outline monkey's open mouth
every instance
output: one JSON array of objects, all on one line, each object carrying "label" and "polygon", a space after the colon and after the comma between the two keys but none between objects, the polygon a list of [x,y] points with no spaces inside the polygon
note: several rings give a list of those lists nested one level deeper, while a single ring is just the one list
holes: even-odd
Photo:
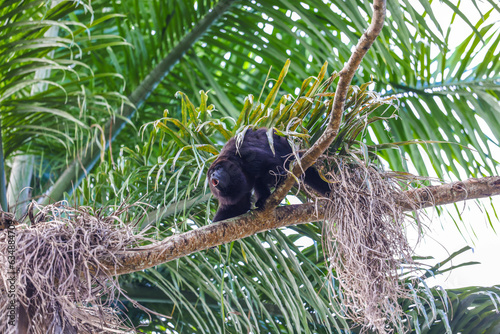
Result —
[{"label": "monkey's open mouth", "polygon": [[212,179],[212,182],[213,186],[217,186],[219,184],[219,180],[215,179]]}]

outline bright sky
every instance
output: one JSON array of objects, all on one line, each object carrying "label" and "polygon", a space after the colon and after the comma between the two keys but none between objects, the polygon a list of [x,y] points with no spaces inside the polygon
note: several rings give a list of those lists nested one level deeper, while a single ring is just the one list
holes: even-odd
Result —
[{"label": "bright sky", "polygon": [[[471,201],[457,205],[465,223],[460,222],[455,214],[455,223],[446,212],[440,217],[431,212],[432,222],[427,236],[419,245],[416,250],[417,254],[424,256],[429,255],[437,259],[427,263],[434,264],[445,259],[452,253],[467,245],[472,246],[473,250],[460,255],[453,261],[454,265],[471,261],[481,262],[481,264],[455,269],[451,273],[427,280],[429,285],[440,285],[446,288],[454,288],[470,286],[489,286],[500,283],[500,219],[496,217],[491,205],[493,203],[500,216],[500,197],[496,196],[492,201],[488,199],[480,200],[481,205]],[[470,34],[471,30],[460,18],[456,18],[450,37],[450,47],[455,47],[463,41],[464,37]],[[451,13],[444,4],[439,1],[434,1],[432,5],[439,17],[442,29],[446,32],[451,18]],[[479,20],[480,15],[471,0],[462,1],[460,9],[467,14],[468,19],[474,24]],[[490,145],[496,160],[500,160],[500,148]],[[496,22],[498,31],[500,24],[500,16],[497,12],[494,17],[490,17],[489,22]],[[486,3],[476,0],[476,5],[480,8],[484,8]],[[450,211],[457,212],[453,206],[447,206]],[[489,132],[489,128],[481,128],[480,131]],[[486,212],[490,215],[492,227],[488,220]],[[409,233],[415,237],[416,233]]]}]

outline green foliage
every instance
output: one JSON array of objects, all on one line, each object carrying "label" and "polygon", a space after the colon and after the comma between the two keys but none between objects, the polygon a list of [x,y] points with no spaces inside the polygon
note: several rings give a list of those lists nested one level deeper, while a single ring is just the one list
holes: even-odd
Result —
[{"label": "green foliage", "polygon": [[[331,314],[342,314],[342,305],[331,299],[327,286],[325,261],[321,244],[321,224],[311,224],[261,234],[207,251],[194,254],[166,264],[157,269],[135,274],[128,278],[135,284],[128,288],[133,297],[158,312],[173,316],[168,321],[180,332],[192,328],[213,332],[239,333],[251,330],[281,333],[301,332],[336,333],[354,326],[340,317]],[[252,126],[269,126],[286,135],[309,144],[317,138],[328,121],[335,75],[325,79],[326,63],[318,76],[306,79],[301,87],[302,96],[285,95],[278,99],[278,92],[289,67],[287,63],[262,103],[248,97],[238,118],[215,118],[216,108],[208,103],[208,93],[200,92],[200,106],[195,106],[185,93],[178,93],[182,106],[180,119],[172,118],[166,110],[163,118],[145,125],[139,132],[145,144],[132,150],[124,147],[117,163],[102,164],[96,173],[89,176],[77,193],[83,203],[91,202],[98,207],[111,203],[118,205],[122,200],[136,201],[140,198],[144,202],[159,205],[144,219],[143,226],[156,222],[158,237],[162,238],[203,225],[212,217],[216,203],[205,203],[209,191],[205,183],[206,170],[222,146],[231,136],[241,134]],[[332,145],[331,154],[342,156],[350,161],[362,158],[376,162],[376,155],[381,151],[409,143],[393,143],[368,146],[362,142],[367,128],[378,121],[384,121],[394,116],[393,98],[383,99],[368,90],[368,84],[350,88],[340,133]],[[433,325],[447,319],[443,305],[438,305],[438,299],[447,297],[422,283],[425,289],[415,289],[419,303],[405,306],[413,327],[420,330],[419,324]],[[147,323],[145,330],[161,330],[166,325],[160,318],[146,319],[143,313],[133,311],[129,314],[135,323]],[[440,266],[427,271],[439,275]],[[165,302],[157,301],[157,295],[162,295]],[[301,243],[313,244],[307,247],[296,246]],[[136,190],[147,188],[148,192],[140,193]],[[435,300],[427,298],[436,292]],[[155,292],[149,291],[148,286],[154,286]],[[144,299],[143,294],[155,296]]]},{"label": "green foliage", "polygon": [[[370,20],[371,8],[367,1],[320,1],[297,2],[280,0],[236,2],[202,37],[149,95],[133,122],[140,136],[130,126],[113,140],[112,150],[85,178],[72,200],[79,204],[97,206],[142,200],[155,208],[142,224],[158,222],[158,238],[206,224],[215,208],[204,182],[204,171],[227,138],[250,125],[273,127],[308,147],[321,134],[333,88],[320,84],[327,76],[325,62],[339,72]],[[0,107],[5,148],[9,159],[18,149],[38,155],[38,188],[46,190],[84,144],[97,138],[103,145],[100,126],[121,112],[125,97],[142,84],[155,67],[219,2],[208,0],[136,0],[80,2],[64,1],[51,9],[51,1],[4,1],[0,6],[1,28],[0,33]],[[462,178],[497,173],[492,148],[499,147],[499,30],[483,20],[500,10],[495,0],[488,0],[489,8],[478,22],[471,22],[462,8],[446,0],[443,4],[454,12],[448,29],[440,27],[443,19],[427,1],[389,1],[385,27],[359,68],[350,96],[361,96],[349,101],[341,133],[330,153],[384,159],[393,170],[406,171],[413,165],[420,175],[433,174]],[[325,285],[319,225],[312,224],[288,230],[271,232],[158,267],[161,277],[152,271],[129,276],[133,290],[158,285],[169,297],[156,296],[153,308],[172,315],[177,331],[249,329],[258,332],[339,332],[336,327],[347,328],[343,320],[328,315],[339,306],[328,302]],[[372,112],[362,100],[375,100],[363,84],[374,80],[372,90],[398,98],[400,119],[392,118],[370,123],[370,119],[393,116],[393,110],[376,109]],[[494,323],[491,303],[483,308],[462,308],[464,323],[471,327],[484,310],[484,323]],[[449,46],[450,37],[458,30],[453,24],[460,16],[473,30],[456,49]],[[457,298],[483,302],[483,291],[456,291]],[[268,70],[280,68],[287,64],[273,86]],[[440,299],[435,295],[436,307],[428,309],[427,324],[435,318]],[[50,26],[60,27],[57,37],[43,37]],[[36,78],[36,70],[51,69],[49,78]],[[273,88],[266,99],[261,99],[262,83]],[[300,249],[298,239],[314,244]],[[360,133],[366,129],[371,135],[360,141]],[[46,86],[46,92],[33,91],[33,86]],[[66,175],[75,186],[79,184],[75,175]],[[433,165],[426,165],[422,156],[429,156]],[[208,93],[197,94],[210,89],[211,106],[207,101]],[[415,140],[425,145],[402,145]],[[310,75],[323,72],[321,81]],[[166,326],[154,318],[154,326]],[[141,312],[135,322],[146,319]],[[491,135],[484,130],[488,124]]]},{"label": "green foliage", "polygon": [[420,298],[433,301],[429,303],[420,305],[408,305],[411,303],[405,302],[402,304],[409,309],[409,314],[419,314],[419,316],[413,318],[414,328],[413,333],[425,334],[450,333],[496,333],[500,328],[500,316],[498,306],[500,302],[500,286],[495,286],[491,287],[471,287],[456,289],[442,290],[438,287],[428,290],[428,293],[420,295]]},{"label": "green foliage", "polygon": [[[241,137],[248,128],[265,126],[276,131],[305,148],[314,143],[321,134],[327,123],[334,95],[334,75],[327,77],[327,62],[317,76],[307,78],[301,86],[300,95],[295,97],[291,94],[278,95],[290,65],[288,61],[262,102],[251,95],[247,96],[240,115],[236,118],[228,117],[218,118],[214,105],[209,105],[207,92],[200,91],[200,105],[196,107],[185,93],[178,92],[177,96],[181,99],[181,114],[179,118],[170,117],[168,110],[161,119],[146,124],[141,128],[140,135],[143,140],[142,146],[137,145],[134,149],[124,146],[116,163],[101,164],[95,173],[90,174],[76,193],[78,203],[93,203],[97,206],[108,205],[118,205],[122,202],[144,200],[150,203],[168,208],[178,206],[180,202],[203,197],[209,192],[205,178],[206,171],[226,141],[233,136]],[[330,150],[330,155],[341,155],[350,160],[372,160],[377,163],[377,152],[388,148],[392,149],[405,143],[378,145],[367,145],[363,142],[367,127],[374,122],[387,120],[394,116],[393,98],[380,98],[378,94],[368,91],[368,84],[351,87],[348,93],[345,114],[341,129]],[[210,211],[209,207],[199,212],[200,218]],[[197,211],[201,209],[197,200],[194,204]],[[180,210],[178,214],[185,218],[187,213]],[[206,217],[195,222],[206,221],[210,217]],[[168,210],[173,214],[177,210]],[[160,221],[162,216],[155,216]]]},{"label": "green foliage", "polygon": [[[143,313],[129,308],[128,314],[136,324],[142,323],[145,332],[169,328],[175,332],[196,331],[239,333],[246,331],[280,333],[359,333],[361,328],[338,317],[331,317],[332,312],[339,312],[341,306],[332,304],[325,281],[326,268],[321,248],[321,228],[312,224],[295,226],[290,230],[265,232],[260,238],[253,237],[201,253],[197,253],[172,263],[168,263],[157,270],[149,270],[145,273],[138,273],[133,285],[123,282],[131,296],[146,306],[171,317],[163,320],[154,316],[151,320]],[[494,333],[500,322],[498,307],[500,300],[499,287],[454,289],[446,291],[438,287],[429,288],[422,279],[420,291],[415,291],[415,300],[401,300],[409,324],[413,329],[408,333],[476,333]],[[465,247],[449,258],[440,262],[440,267],[446,267],[452,258],[469,250]],[[310,238],[310,246],[296,247],[297,239]],[[439,275],[445,272],[436,267],[426,271],[431,275]]]},{"label": "green foliage", "polygon": [[[278,333],[287,333],[300,332],[304,328],[326,333],[338,331],[348,325],[344,320],[331,317],[338,305],[330,303],[328,291],[324,288],[325,278],[322,260],[315,257],[317,245],[304,250],[298,249],[292,242],[301,236],[296,233],[286,235],[281,231],[273,231],[258,237],[253,237],[185,258],[142,276],[152,283],[155,282],[167,299],[174,301],[174,305],[166,305],[158,309],[173,316],[172,321],[177,331],[194,327],[210,332],[220,332],[239,333],[251,330]],[[194,269],[180,273],[177,268],[185,266]],[[159,324],[155,319],[148,328],[152,329]],[[206,280],[206,285],[199,285],[199,278]],[[201,325],[199,319],[207,319],[209,323]],[[198,302],[186,298],[194,295]],[[220,264],[213,266],[214,261]]]},{"label": "green foliage", "polygon": [[[445,4],[453,13],[448,32],[441,28],[443,23],[427,1],[411,2],[389,1],[387,20],[382,33],[366,56],[355,79],[357,85],[374,79],[376,91],[385,91],[388,97],[397,94],[401,109],[400,114],[407,122],[386,121],[373,126],[377,143],[400,142],[412,140],[439,141],[438,145],[406,146],[399,151],[386,151],[384,157],[395,171],[407,169],[407,161],[398,159],[402,153],[421,175],[436,174],[440,177],[460,178],[493,174],[495,163],[490,147],[499,145],[498,123],[499,33],[496,25],[484,22],[499,9],[495,1],[489,1],[491,9],[486,10],[478,22],[470,22],[458,7],[449,2]],[[180,118],[180,109],[173,97],[178,90],[192,97],[199,91],[210,88],[217,115],[235,117],[239,114],[237,106],[246,104],[248,95],[258,96],[270,68],[282,68],[288,57],[292,59],[286,80],[282,86],[284,90],[300,96],[294,89],[307,77],[319,71],[326,60],[335,70],[340,70],[349,57],[363,30],[367,27],[371,11],[370,5],[362,1],[340,2],[309,1],[306,5],[277,0],[272,2],[260,1],[234,5],[221,21],[217,23],[171,72],[168,79],[160,84],[149,99],[141,116],[141,123],[159,118],[158,111],[168,107],[173,118]],[[128,0],[122,6],[135,9],[120,26],[129,38],[144,66],[127,61],[127,73],[138,82],[148,73],[144,68],[150,68],[168,54],[168,49],[180,39],[183,23],[193,26],[214,3],[187,1],[181,3],[169,2],[167,6],[160,1],[144,2]],[[451,36],[458,33],[452,29],[456,17],[463,17],[472,30],[459,47],[452,49],[448,46]],[[485,126],[481,119],[486,121],[494,137],[488,137],[486,132],[476,130]],[[430,156],[432,166],[426,165],[421,157],[423,151]],[[168,20],[160,20],[162,13],[169,13]],[[466,150],[462,153],[464,146],[478,151]],[[463,146],[452,145],[448,142],[457,142]]]},{"label": "green foliage", "polygon": [[[440,53],[433,52],[434,45],[424,40],[419,41],[413,40],[414,45],[406,50],[396,45],[386,59],[390,59],[395,64],[388,66],[393,70],[386,81],[389,85],[388,94],[396,94],[401,102],[401,115],[406,121],[390,124],[392,138],[397,141],[419,140],[423,139],[442,141],[436,145],[422,147],[432,162],[432,171],[423,159],[416,158],[422,154],[416,147],[406,147],[403,153],[408,154],[419,175],[435,174],[440,177],[448,176],[457,179],[461,179],[472,176],[493,175],[499,171],[494,170],[498,162],[492,153],[491,148],[499,145],[500,132],[497,115],[500,111],[499,98],[499,68],[498,64],[500,35],[497,24],[484,24],[490,15],[500,8],[491,2],[492,6],[474,25],[465,18],[466,22],[474,29],[471,34],[463,37],[463,41],[456,49],[450,49],[447,45],[452,25],[440,45]],[[380,124],[374,126],[374,132],[378,140],[383,142],[388,139]],[[457,15],[464,17],[458,8],[447,2]],[[392,168],[401,169],[393,164],[393,157],[387,156]],[[406,29],[398,24],[398,35]],[[427,40],[435,42],[437,37],[428,36]],[[455,142],[461,145],[452,145],[446,142]],[[388,35],[384,35],[388,44]],[[493,137],[487,135],[491,131]],[[432,12],[427,13],[432,16]]]},{"label": "green foliage", "polygon": [[[462,8],[447,1],[443,6],[454,12],[448,30],[440,28],[446,24],[425,0],[417,3],[389,1],[387,20],[382,33],[364,59],[355,79],[357,85],[374,80],[374,90],[391,96],[397,94],[400,104],[400,116],[408,121],[396,123],[394,119],[372,125],[375,132],[368,139],[368,144],[421,140],[425,142],[438,141],[437,145],[405,146],[398,150],[387,150],[381,154],[393,170],[403,170],[414,167],[419,175],[436,174],[440,177],[462,178],[494,174],[496,161],[491,149],[499,145],[498,123],[499,31],[487,19],[500,11],[494,0],[489,0],[490,9],[482,12],[479,22],[472,22],[461,12]],[[170,109],[169,118],[181,118],[181,107],[174,94],[180,90],[200,103],[199,91],[210,89],[216,117],[236,116],[249,95],[258,96],[271,68],[282,68],[288,57],[292,59],[283,89],[299,96],[305,95],[294,90],[304,79],[320,71],[325,60],[337,71],[341,69],[368,23],[371,12],[370,6],[363,1],[339,2],[312,1],[307,4],[278,1],[235,2],[219,21],[203,34],[202,39],[191,48],[160,84],[147,92],[148,98],[133,122],[137,128],[162,116],[162,110]],[[95,0],[90,7],[73,7],[73,2],[63,2],[57,6],[57,17],[49,1],[7,2],[3,8],[9,20],[22,21],[29,17],[40,23],[47,17],[59,20],[56,25],[70,27],[62,30],[57,43],[65,42],[68,47],[56,48],[57,52],[75,55],[75,59],[90,67],[94,75],[93,82],[83,80],[92,76],[90,70],[78,62],[72,69],[84,82],[72,94],[84,95],[87,102],[78,106],[86,112],[73,112],[61,107],[62,102],[70,103],[64,95],[52,108],[70,114],[73,118],[39,112],[44,118],[16,118],[15,125],[20,123],[43,136],[30,136],[42,145],[23,147],[41,154],[61,155],[65,148],[82,148],[90,134],[99,137],[99,127],[89,128],[92,124],[105,124],[107,114],[121,109],[115,98],[122,98],[116,92],[128,95],[141,85],[159,62],[171,56],[170,52],[216,5],[217,1],[143,1],[135,0],[113,1]],[[448,46],[451,36],[458,33],[453,29],[457,17],[464,19],[473,30],[456,49]],[[59,162],[40,164],[41,188],[48,188],[64,165]],[[132,148],[138,141],[131,127],[113,139],[115,159],[122,144]],[[17,131],[18,136],[9,135],[14,123],[14,119],[4,131],[11,142],[8,155],[22,143],[26,132]],[[82,27],[65,22],[87,25],[91,41],[85,36],[70,35],[68,28]],[[93,95],[104,96],[109,103],[103,108],[89,108]],[[66,69],[51,71],[67,80],[76,74]],[[65,95],[59,86],[51,85],[51,93]],[[40,44],[32,44],[46,54],[50,48]],[[79,181],[74,175],[64,175],[77,185]],[[54,63],[64,67],[56,53]],[[422,156],[431,158],[432,165],[425,162]],[[123,39],[132,47],[123,47]],[[458,142],[461,146],[453,145],[448,142]],[[75,122],[75,118],[88,127]]]},{"label": "green foliage", "polygon": [[76,157],[76,153],[88,142],[92,140],[102,141],[100,125],[109,117],[117,114],[117,110],[128,100],[118,92],[109,89],[108,82],[118,83],[123,87],[125,82],[123,77],[112,72],[96,72],[93,55],[98,50],[127,45],[123,39],[115,35],[107,34],[96,36],[90,34],[95,28],[104,22],[122,16],[115,14],[100,15],[95,21],[81,20],[78,16],[89,17],[83,13],[92,10],[85,2],[62,1],[58,4],[41,1],[6,1],[0,8],[0,16],[2,20],[0,55],[0,108],[4,154],[8,158],[21,152],[50,157],[50,162],[42,159],[40,173],[54,173],[64,167],[65,162]]}]

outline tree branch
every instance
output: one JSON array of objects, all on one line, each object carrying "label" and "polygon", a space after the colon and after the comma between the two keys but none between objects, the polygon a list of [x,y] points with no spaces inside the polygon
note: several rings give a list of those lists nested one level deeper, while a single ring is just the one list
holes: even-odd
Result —
[{"label": "tree branch", "polygon": [[464,181],[460,181],[436,186],[430,186],[422,188],[410,190],[405,192],[405,197],[409,200],[401,199],[399,203],[405,211],[412,211],[416,208],[410,202],[416,203],[420,209],[441,205],[455,203],[466,200],[482,198],[500,195],[500,176],[492,176],[494,177],[476,178],[472,178]]},{"label": "tree branch", "polygon": [[290,175],[273,193],[266,202],[265,206],[265,210],[271,210],[277,206],[288,193],[295,183],[296,177],[298,177],[308,168],[315,163],[318,158],[330,145],[338,134],[345,102],[350,84],[362,60],[381,31],[383,26],[386,13],[386,0],[375,0],[373,4],[373,13],[372,22],[357,44],[353,53],[347,63],[339,74],[339,80],[331,110],[329,123],[325,131],[314,145],[301,157],[300,162],[293,164],[292,173],[295,177]]},{"label": "tree branch", "polygon": [[[269,212],[255,210],[236,218],[209,225],[167,238],[154,244],[123,251],[115,256],[119,264],[116,268],[111,265],[111,261],[104,260],[111,273],[117,275],[143,270],[193,253],[253,235],[257,233],[282,227],[323,220],[328,200],[324,199],[313,203],[283,206]],[[474,199],[500,195],[500,176],[474,179],[436,186],[431,186],[407,191],[403,197],[399,200],[399,204],[407,211],[412,211],[416,206],[420,208],[447,204],[469,199]]]}]

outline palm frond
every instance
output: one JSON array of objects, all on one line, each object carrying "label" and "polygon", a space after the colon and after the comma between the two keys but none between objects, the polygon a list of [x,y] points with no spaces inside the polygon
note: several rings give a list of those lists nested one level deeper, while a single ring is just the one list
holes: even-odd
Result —
[{"label": "palm frond", "polygon": [[[51,8],[50,1],[12,1],[0,10],[0,15],[6,23],[0,33],[0,37],[4,42],[0,48],[0,75],[3,79],[0,85],[0,103],[4,152],[7,158],[22,151],[39,155],[50,153],[54,160],[58,159],[62,162],[75,156],[76,151],[86,143],[95,139],[96,135],[91,126],[116,113],[126,100],[122,94],[108,90],[107,82],[118,80],[124,83],[123,78],[113,73],[101,72],[96,76],[91,60],[92,53],[96,50],[128,45],[122,38],[108,34],[89,39],[88,30],[92,28],[78,21],[60,20],[72,12],[91,9],[86,3],[76,2],[62,2]],[[109,14],[101,17],[99,21],[113,20],[119,15]],[[57,34],[53,37],[44,33],[50,29],[56,29]]]}]

